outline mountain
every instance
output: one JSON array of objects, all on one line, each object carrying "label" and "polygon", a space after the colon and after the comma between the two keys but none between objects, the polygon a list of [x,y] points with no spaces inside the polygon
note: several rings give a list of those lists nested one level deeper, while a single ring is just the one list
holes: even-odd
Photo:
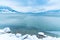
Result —
[{"label": "mountain", "polygon": [[0,13],[21,13],[17,11],[16,11],[11,8],[7,6],[0,6]]},{"label": "mountain", "polygon": [[0,6],[0,13],[15,13],[26,14],[36,15],[40,15],[51,16],[55,15],[54,16],[56,15],[60,15],[60,9],[58,10],[51,10],[40,12],[35,13],[31,12],[27,12],[23,13],[24,12],[19,12],[7,6]]},{"label": "mountain", "polygon": [[49,16],[60,16],[60,10],[50,10],[42,12],[33,13],[34,15],[38,15]]}]

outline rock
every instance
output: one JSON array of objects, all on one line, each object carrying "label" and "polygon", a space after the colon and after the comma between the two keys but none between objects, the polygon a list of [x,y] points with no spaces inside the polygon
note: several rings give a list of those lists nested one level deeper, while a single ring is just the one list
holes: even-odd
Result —
[{"label": "rock", "polygon": [[42,32],[38,32],[38,33],[37,37],[40,38],[45,38],[47,36]]},{"label": "rock", "polygon": [[18,38],[22,36],[22,34],[18,33],[17,32],[16,37],[18,37]]},{"label": "rock", "polygon": [[25,35],[24,36],[23,34],[22,39],[26,39],[28,36],[28,34]]},{"label": "rock", "polygon": [[9,27],[7,27],[3,29],[5,31],[3,32],[10,33],[11,33],[11,31]]}]

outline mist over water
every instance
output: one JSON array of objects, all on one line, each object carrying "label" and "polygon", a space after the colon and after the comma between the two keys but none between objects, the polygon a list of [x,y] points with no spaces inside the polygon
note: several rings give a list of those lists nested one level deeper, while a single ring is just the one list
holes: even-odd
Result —
[{"label": "mist over water", "polygon": [[28,14],[22,14],[24,13],[20,14],[21,13],[14,14],[8,13],[6,14],[0,14],[0,28],[9,27],[11,28],[12,32],[17,33],[18,32],[23,34],[27,33],[34,34],[40,31],[46,32],[47,31],[60,31],[60,17],[50,16],[44,16],[40,15]]}]

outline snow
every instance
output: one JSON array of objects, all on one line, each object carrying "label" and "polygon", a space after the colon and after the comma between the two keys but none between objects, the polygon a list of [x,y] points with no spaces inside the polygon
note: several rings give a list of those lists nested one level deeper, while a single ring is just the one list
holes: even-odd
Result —
[{"label": "snow", "polygon": [[[39,38],[35,35],[31,35],[27,34],[23,35],[19,33],[13,34],[14,33],[9,33],[11,32],[10,28],[7,27],[3,29],[0,29],[0,40],[60,40],[60,38],[49,36],[47,36],[47,35],[43,38]],[[45,34],[42,32],[38,32],[39,35],[43,35],[44,37]]]}]

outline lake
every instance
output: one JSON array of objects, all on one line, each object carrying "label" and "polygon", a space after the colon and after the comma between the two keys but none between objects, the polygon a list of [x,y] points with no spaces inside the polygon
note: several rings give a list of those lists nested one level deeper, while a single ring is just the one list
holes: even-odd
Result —
[{"label": "lake", "polygon": [[[58,18],[55,14],[55,16],[46,16],[38,14],[34,15],[36,14],[28,14],[24,13],[26,14],[22,13],[21,14],[19,13],[16,14],[12,13],[7,13],[3,14],[0,14],[0,27],[1,29],[5,27],[10,27],[13,33],[17,33],[18,32],[24,34],[28,33],[31,34],[36,34],[38,32],[43,31],[41,32],[51,31],[57,31],[55,32],[60,31],[60,17],[58,15]],[[50,32],[48,32],[48,33],[49,33]]]}]

